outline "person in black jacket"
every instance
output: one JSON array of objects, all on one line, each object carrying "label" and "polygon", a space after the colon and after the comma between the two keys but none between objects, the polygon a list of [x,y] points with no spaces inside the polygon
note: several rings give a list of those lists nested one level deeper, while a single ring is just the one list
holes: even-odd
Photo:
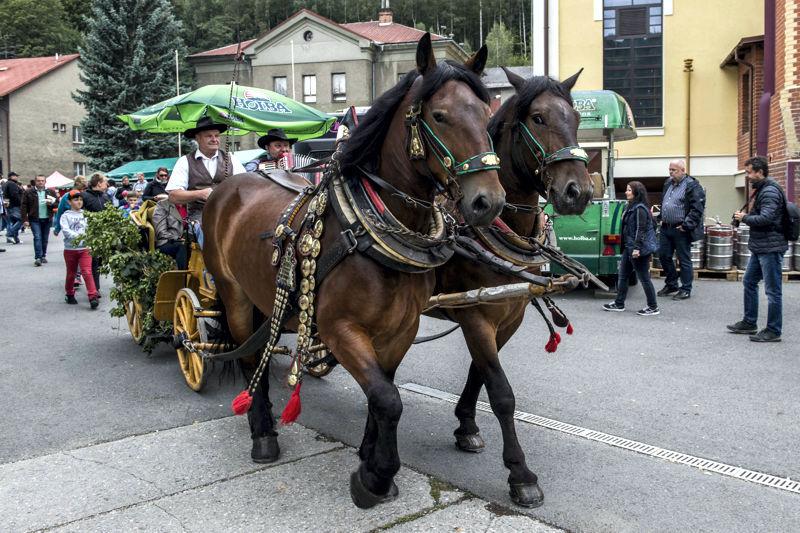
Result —
[{"label": "person in black jacket", "polygon": [[[783,257],[788,248],[788,242],[783,231],[783,223],[786,199],[783,189],[773,180],[768,177],[768,164],[766,158],[757,156],[745,161],[745,171],[753,189],[747,212],[741,211],[734,213],[735,220],[746,223],[750,229],[748,247],[751,253],[743,279],[744,293],[744,316],[742,320],[726,327],[733,333],[750,334],[750,340],[756,342],[777,342],[781,340],[782,326],[782,269]],[[757,333],[758,303],[758,284],[763,278],[768,302],[767,323],[766,327]]]},{"label": "person in black jacket", "polygon": [[[88,189],[82,194],[84,200],[83,209],[88,212],[98,212],[104,210],[107,204],[110,200],[106,193],[108,185],[107,180],[104,174],[97,172],[92,175],[89,181]],[[98,297],[100,297],[100,276],[99,272],[100,262],[99,258],[92,256],[92,273],[97,291]]]},{"label": "person in black jacket", "polygon": [[129,192],[133,191],[133,186],[130,182],[129,176],[125,175],[122,179],[121,184],[117,188],[115,195],[116,200],[121,204],[125,199]]},{"label": "person in black jacket", "polygon": [[[665,181],[661,209],[661,228],[659,244],[659,257],[665,273],[665,285],[658,293],[659,297],[673,294],[673,300],[684,300],[690,298],[692,289],[693,273],[691,258],[691,243],[703,238],[704,230],[705,192],[698,181],[687,174],[684,160],[680,159],[669,162],[670,177]],[[680,266],[680,288],[678,284],[678,273],[673,262],[673,253],[677,253]]]},{"label": "person in black jacket", "polygon": [[167,168],[163,167],[159,167],[156,172],[155,178],[149,183],[144,190],[142,197],[142,201],[150,200],[159,201],[167,198],[166,186],[169,178],[169,172]]},{"label": "person in black jacket", "polygon": [[647,298],[647,306],[636,313],[645,317],[660,314],[657,302],[656,293],[650,277],[649,266],[652,255],[657,249],[655,233],[655,222],[650,212],[647,200],[647,190],[640,181],[630,181],[626,189],[625,194],[628,201],[621,223],[622,245],[622,254],[618,274],[616,301],[603,305],[605,311],[625,311],[625,301],[629,284],[628,280],[635,270]]},{"label": "person in black jacket", "polygon": [[9,201],[8,214],[8,224],[6,232],[6,242],[10,244],[20,244],[21,242],[18,236],[20,228],[22,227],[22,221],[21,206],[23,194],[23,190],[18,182],[18,174],[11,171],[8,175],[8,179],[4,186],[4,198]]}]

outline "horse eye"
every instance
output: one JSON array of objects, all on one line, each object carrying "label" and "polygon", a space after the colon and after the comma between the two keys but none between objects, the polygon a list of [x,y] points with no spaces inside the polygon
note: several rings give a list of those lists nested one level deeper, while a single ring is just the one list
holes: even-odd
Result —
[{"label": "horse eye", "polygon": [[432,114],[434,120],[439,123],[445,122],[445,118],[443,113],[436,111]]},{"label": "horse eye", "polygon": [[537,114],[532,117],[533,122],[536,124],[540,125],[544,125],[546,123],[545,122],[542,116]]}]

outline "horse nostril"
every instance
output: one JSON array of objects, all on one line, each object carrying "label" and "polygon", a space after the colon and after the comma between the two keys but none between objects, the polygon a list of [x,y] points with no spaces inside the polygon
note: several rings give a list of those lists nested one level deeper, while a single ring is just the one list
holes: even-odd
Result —
[{"label": "horse nostril", "polygon": [[485,194],[480,194],[472,203],[472,207],[473,211],[477,214],[481,214],[486,212],[491,208],[491,204]]},{"label": "horse nostril", "polygon": [[574,201],[578,199],[580,195],[580,189],[576,183],[573,181],[567,185],[566,189],[565,194],[570,200]]}]

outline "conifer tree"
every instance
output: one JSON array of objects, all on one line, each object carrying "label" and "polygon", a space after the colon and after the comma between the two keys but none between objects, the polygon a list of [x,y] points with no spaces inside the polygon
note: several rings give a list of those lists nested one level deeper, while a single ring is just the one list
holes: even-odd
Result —
[{"label": "conifer tree", "polygon": [[177,155],[176,137],[169,135],[145,134],[131,131],[116,115],[127,114],[175,95],[175,71],[174,58],[176,48],[180,58],[185,57],[185,48],[181,36],[181,26],[172,13],[172,7],[169,0],[94,0],[88,23],[88,30],[79,61],[81,79],[86,86],[86,90],[80,90],[72,97],[86,108],[87,114],[81,123],[84,142],[79,151],[90,158],[89,165],[92,169],[108,171],[128,161]]}]

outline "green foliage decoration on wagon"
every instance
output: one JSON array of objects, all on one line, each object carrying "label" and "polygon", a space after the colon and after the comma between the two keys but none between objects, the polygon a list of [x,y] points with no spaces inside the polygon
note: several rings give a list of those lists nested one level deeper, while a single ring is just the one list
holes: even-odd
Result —
[{"label": "green foliage decoration on wagon", "polygon": [[158,251],[152,252],[142,250],[140,246],[140,234],[136,225],[130,220],[124,217],[122,211],[109,205],[103,212],[87,213],[88,225],[84,242],[91,248],[93,257],[99,257],[101,261],[100,273],[113,276],[114,286],[108,295],[116,303],[109,313],[115,317],[125,317],[125,304],[135,299],[141,304],[142,310],[141,322],[143,337],[143,350],[150,354],[157,343],[151,340],[152,336],[171,335],[173,325],[169,322],[158,322],[153,316],[154,299],[159,278],[163,272],[176,269],[174,259]]}]

